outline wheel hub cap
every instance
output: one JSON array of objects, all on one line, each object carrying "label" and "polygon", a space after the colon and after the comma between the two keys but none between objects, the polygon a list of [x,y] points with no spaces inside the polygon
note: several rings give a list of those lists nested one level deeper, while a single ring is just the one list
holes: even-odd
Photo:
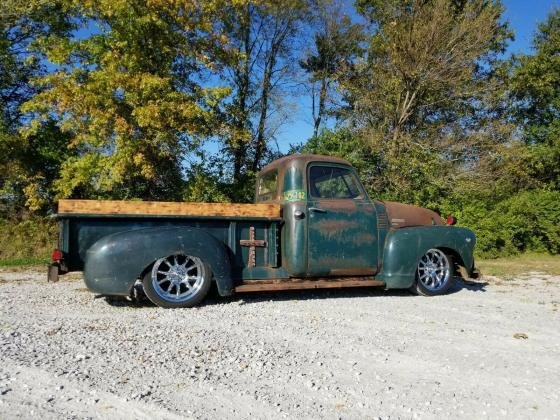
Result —
[{"label": "wheel hub cap", "polygon": [[201,289],[205,276],[205,270],[201,260],[197,257],[181,255],[173,255],[156,261],[152,269],[151,278],[152,285],[157,294],[162,298],[171,302],[182,302],[190,299]]},{"label": "wheel hub cap", "polygon": [[448,259],[443,252],[437,249],[430,249],[420,259],[417,270],[418,276],[418,281],[427,289],[433,291],[437,291],[443,288],[448,282],[451,276],[451,272]]}]

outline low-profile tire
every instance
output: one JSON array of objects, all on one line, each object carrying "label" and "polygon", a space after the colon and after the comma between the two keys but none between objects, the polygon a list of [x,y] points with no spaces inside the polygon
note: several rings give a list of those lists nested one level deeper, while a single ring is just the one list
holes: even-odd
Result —
[{"label": "low-profile tire", "polygon": [[209,266],[198,257],[177,254],[165,257],[157,260],[145,274],[143,278],[143,285],[144,291],[149,300],[158,306],[166,308],[186,308],[195,306],[201,302],[207,294],[211,285],[211,272]]},{"label": "low-profile tire", "polygon": [[427,251],[419,260],[416,270],[416,276],[415,281],[411,289],[414,293],[425,296],[432,296],[445,294],[452,285],[454,270],[452,258],[440,250],[434,248]]}]

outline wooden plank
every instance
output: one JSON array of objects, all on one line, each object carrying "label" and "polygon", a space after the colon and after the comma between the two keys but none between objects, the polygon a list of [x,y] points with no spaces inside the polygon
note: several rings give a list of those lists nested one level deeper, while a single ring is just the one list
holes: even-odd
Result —
[{"label": "wooden plank", "polygon": [[235,292],[275,291],[287,290],[310,289],[333,288],[358,287],[385,286],[385,282],[371,278],[366,278],[351,277],[339,279],[328,279],[322,278],[314,280],[304,279],[267,280],[255,280],[242,282],[241,285],[235,287]]},{"label": "wooden plank", "polygon": [[87,200],[73,200],[65,199],[58,202],[58,214],[88,214],[111,215],[147,215],[186,216],[204,216],[281,218],[281,206],[277,204],[249,204],[215,203],[162,202],[144,201]]}]

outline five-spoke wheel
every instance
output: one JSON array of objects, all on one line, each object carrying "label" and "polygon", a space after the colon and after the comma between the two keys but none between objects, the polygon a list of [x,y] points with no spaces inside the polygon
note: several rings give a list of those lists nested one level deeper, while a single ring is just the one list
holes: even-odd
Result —
[{"label": "five-spoke wheel", "polygon": [[159,306],[170,308],[191,307],[199,303],[205,296],[209,290],[211,281],[210,276],[210,270],[199,257],[177,254],[161,258],[156,261],[150,270],[146,272],[143,281],[144,290],[149,299],[154,303]]},{"label": "five-spoke wheel", "polygon": [[417,266],[416,275],[416,281],[413,287],[413,291],[419,294],[430,296],[443,294],[450,288],[453,277],[453,267],[451,258],[439,249],[429,249],[420,259]]}]

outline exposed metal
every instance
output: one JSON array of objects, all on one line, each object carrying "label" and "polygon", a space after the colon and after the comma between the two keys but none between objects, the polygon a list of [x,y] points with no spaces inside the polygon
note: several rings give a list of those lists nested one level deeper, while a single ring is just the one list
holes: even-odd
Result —
[{"label": "exposed metal", "polygon": [[431,210],[408,204],[392,202],[384,202],[389,220],[392,228],[398,228],[416,226],[443,225],[442,220],[439,214]]},{"label": "exposed metal", "polygon": [[311,280],[303,278],[293,278],[286,280],[256,280],[243,282],[235,288],[236,292],[271,291],[287,290],[310,289],[333,288],[360,287],[384,286],[385,283],[372,277],[346,277],[337,279],[329,278],[316,278]]},{"label": "exposed metal", "polygon": [[255,227],[251,226],[249,229],[249,240],[239,240],[240,245],[245,247],[249,247],[249,253],[247,265],[249,267],[256,267],[256,247],[266,247],[268,243],[264,240],[255,240]]}]

